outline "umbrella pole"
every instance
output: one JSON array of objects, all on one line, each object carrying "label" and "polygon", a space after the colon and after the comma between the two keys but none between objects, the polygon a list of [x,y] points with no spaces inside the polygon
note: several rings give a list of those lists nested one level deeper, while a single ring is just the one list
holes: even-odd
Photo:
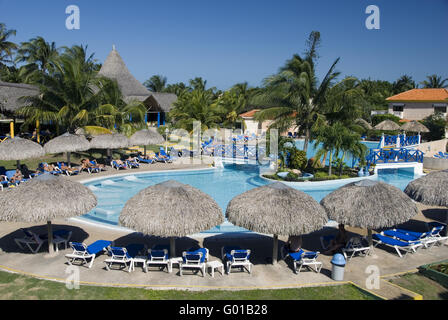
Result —
[{"label": "umbrella pole", "polygon": [[19,169],[20,169],[20,160],[17,160],[16,164],[16,168]]},{"label": "umbrella pole", "polygon": [[146,159],[146,144],[144,147],[144,156]]},{"label": "umbrella pole", "polygon": [[52,226],[51,221],[47,221],[48,237],[48,245],[49,255],[53,255],[54,254],[53,241],[53,237]]},{"label": "umbrella pole", "polygon": [[174,237],[170,237],[170,256],[171,258],[176,257],[175,244],[175,239]]},{"label": "umbrella pole", "polygon": [[71,152],[67,152],[67,164],[68,162],[67,166],[70,167],[71,165],[70,158]]},{"label": "umbrella pole", "polygon": [[273,239],[273,251],[272,264],[275,265],[278,261],[278,235],[274,234]]},{"label": "umbrella pole", "polygon": [[367,230],[368,234],[368,243],[371,248],[373,246],[372,235],[372,229],[369,229]]}]

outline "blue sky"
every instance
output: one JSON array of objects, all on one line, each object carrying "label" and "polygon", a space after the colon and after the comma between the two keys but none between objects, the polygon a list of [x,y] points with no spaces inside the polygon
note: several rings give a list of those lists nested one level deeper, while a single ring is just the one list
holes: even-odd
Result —
[{"label": "blue sky", "polygon": [[[120,1],[110,0],[78,0],[10,1],[0,0],[0,21],[17,30],[17,36],[11,39],[16,42],[22,42],[39,35],[59,46],[87,43],[89,51],[94,53],[99,62],[103,62],[114,44],[135,77],[142,82],[155,74],[162,74],[168,78],[168,83],[184,82],[199,75],[207,80],[207,85],[225,89],[236,83],[246,81],[253,86],[260,85],[264,78],[276,72],[283,63],[295,53],[303,53],[306,39],[311,31],[317,30],[321,32],[322,43],[319,51],[318,76],[322,78],[334,60],[341,57],[337,70],[344,75],[393,81],[404,74],[410,75],[418,82],[435,73],[448,78],[448,0],[331,0],[327,1],[283,0],[271,1],[249,0],[199,0],[181,1],[167,0],[161,1],[139,0]],[[65,8],[69,5],[77,5],[80,9],[81,30],[67,30],[65,26],[66,15]],[[372,4],[380,8],[380,30],[369,30],[365,27],[366,7]]]}]

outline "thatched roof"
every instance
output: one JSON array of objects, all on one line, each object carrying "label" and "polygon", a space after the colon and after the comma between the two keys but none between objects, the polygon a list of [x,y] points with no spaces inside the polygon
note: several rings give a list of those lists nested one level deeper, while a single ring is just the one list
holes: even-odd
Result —
[{"label": "thatched roof", "polygon": [[33,158],[41,157],[45,155],[44,149],[37,143],[30,140],[17,137],[12,139],[8,139],[0,144],[0,160],[23,160]]},{"label": "thatched roof", "polygon": [[374,127],[375,130],[384,130],[389,131],[398,130],[400,129],[400,125],[390,120],[385,120],[381,122]]},{"label": "thatched roof", "polygon": [[279,235],[300,235],[309,233],[322,228],[327,223],[327,217],[323,208],[309,195],[296,189],[289,187],[282,183],[278,182],[249,190],[237,196],[231,200],[227,207],[226,216],[230,222],[236,225],[256,232]]},{"label": "thatched roof", "polygon": [[166,237],[180,237],[190,235],[202,231],[210,229],[220,224],[224,221],[221,209],[212,197],[193,187],[173,180],[169,180],[149,187],[141,191],[126,203],[119,217],[119,224],[145,234]]},{"label": "thatched roof", "polygon": [[393,226],[408,221],[419,212],[417,206],[409,197],[396,187],[382,182],[369,180],[363,180],[356,182],[350,183],[332,192],[325,197],[320,202],[327,212],[329,219],[355,227],[373,229]]},{"label": "thatched roof", "polygon": [[52,153],[73,152],[84,151],[90,149],[90,144],[88,140],[82,135],[75,135],[66,133],[49,141],[44,145],[44,149],[46,153]]},{"label": "thatched roof", "polygon": [[58,177],[48,174],[44,174],[25,183],[16,188],[8,189],[0,193],[0,221],[34,222],[49,221],[56,218],[68,218],[85,214],[97,205],[97,199],[91,190],[78,182],[72,181],[65,177]]},{"label": "thatched roof", "polygon": [[113,134],[103,134],[98,136],[94,136],[90,142],[90,148],[93,149],[115,149],[124,148],[129,146],[129,139],[125,136],[123,134],[115,133]]},{"label": "thatched roof", "polygon": [[103,76],[112,79],[116,80],[123,96],[124,96],[125,101],[129,102],[130,98],[140,100],[138,101],[143,101],[152,94],[152,93],[132,75],[126,66],[123,60],[119,54],[114,47],[107,57],[98,74],[99,76]]},{"label": "thatched roof", "polygon": [[430,130],[425,126],[419,122],[415,121],[411,121],[402,125],[401,128],[402,130],[410,132],[429,132]]},{"label": "thatched roof", "polygon": [[161,111],[168,112],[174,107],[174,103],[177,99],[176,95],[172,93],[168,93],[152,92],[150,98],[146,99],[145,104],[149,106],[149,111]]},{"label": "thatched roof", "polygon": [[440,206],[444,207],[448,207],[448,170],[444,170],[442,171],[435,171],[428,174],[427,175],[412,181],[408,184],[404,191],[407,195],[416,201],[420,202],[426,205]]},{"label": "thatched roof", "polygon": [[165,140],[162,135],[159,134],[156,129],[152,128],[147,129],[141,130],[133,134],[129,140],[130,141],[130,145],[134,146],[141,145],[162,144],[166,141]]},{"label": "thatched roof", "polygon": [[0,104],[5,110],[12,111],[16,110],[22,106],[27,105],[27,103],[19,100],[22,97],[29,96],[33,96],[39,94],[39,88],[35,86],[26,84],[4,82],[0,81]]},{"label": "thatched roof", "polygon": [[368,130],[371,130],[372,128],[372,126],[365,120],[361,118],[359,118],[355,120],[355,123],[359,125]]}]

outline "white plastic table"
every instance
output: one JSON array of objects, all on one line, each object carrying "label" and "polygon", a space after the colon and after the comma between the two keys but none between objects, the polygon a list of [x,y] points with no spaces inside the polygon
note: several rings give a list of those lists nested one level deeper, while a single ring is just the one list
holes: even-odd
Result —
[{"label": "white plastic table", "polygon": [[133,258],[134,265],[138,263],[142,263],[143,264],[142,267],[145,273],[147,273],[147,270],[148,272],[146,261],[147,263],[147,258],[144,256],[137,256]]},{"label": "white plastic table", "polygon": [[209,268],[211,268],[211,276],[214,277],[214,270],[217,269],[221,268],[221,270],[220,272],[222,276],[224,272],[224,266],[222,262],[215,260],[217,261],[213,261],[207,262],[206,266],[207,270]]}]

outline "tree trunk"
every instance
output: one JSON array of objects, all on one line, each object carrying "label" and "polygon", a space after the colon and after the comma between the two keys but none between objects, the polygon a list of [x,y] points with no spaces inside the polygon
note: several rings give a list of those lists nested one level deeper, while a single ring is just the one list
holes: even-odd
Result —
[{"label": "tree trunk", "polygon": [[331,150],[330,152],[329,167],[329,176],[331,176],[332,172],[332,162],[333,154]]},{"label": "tree trunk", "polygon": [[307,152],[309,142],[310,134],[310,129],[306,128],[308,129],[305,129],[305,137],[303,151]]}]

